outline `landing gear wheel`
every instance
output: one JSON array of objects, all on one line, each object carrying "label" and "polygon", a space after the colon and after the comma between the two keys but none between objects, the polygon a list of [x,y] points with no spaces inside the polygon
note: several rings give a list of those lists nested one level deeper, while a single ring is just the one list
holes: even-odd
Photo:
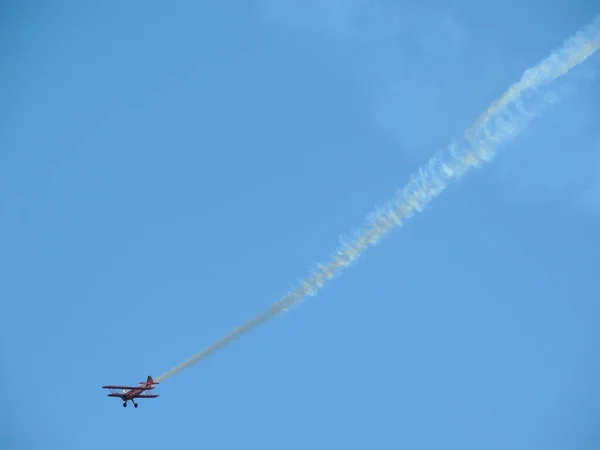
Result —
[{"label": "landing gear wheel", "polygon": [[134,403],[134,407],[137,408],[138,408],[138,404],[136,403]]},{"label": "landing gear wheel", "polygon": [[127,402],[124,402],[123,405],[123,407],[127,407]]}]

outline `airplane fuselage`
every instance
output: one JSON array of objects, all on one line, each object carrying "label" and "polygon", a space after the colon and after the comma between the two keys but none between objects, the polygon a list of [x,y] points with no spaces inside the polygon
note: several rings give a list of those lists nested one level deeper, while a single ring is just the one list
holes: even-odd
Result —
[{"label": "airplane fuselage", "polygon": [[[122,398],[125,401],[130,400],[134,401],[132,400],[146,391],[143,389],[139,389],[135,388],[126,391],[123,393]],[[153,386],[149,386],[150,390],[155,388]]]}]

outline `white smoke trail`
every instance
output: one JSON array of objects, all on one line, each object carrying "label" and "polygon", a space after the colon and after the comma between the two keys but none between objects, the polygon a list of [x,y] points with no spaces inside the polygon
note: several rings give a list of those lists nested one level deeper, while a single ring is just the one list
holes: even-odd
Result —
[{"label": "white smoke trail", "polygon": [[[513,127],[513,132],[518,133],[526,124],[534,116],[522,110],[522,95],[527,91],[532,90],[536,91],[540,88],[549,84],[553,81],[584,61],[596,51],[600,44],[600,16],[597,16],[593,21],[564,42],[562,47],[554,52],[536,66],[525,71],[520,81],[512,85],[499,99],[492,103],[489,107],[464,134],[474,147],[481,138],[475,135],[479,132],[483,132],[485,139],[491,139],[500,142],[506,138],[501,135],[491,138],[490,133],[486,128],[493,121],[504,126]],[[525,120],[521,122],[521,126],[517,127],[516,123],[509,124],[501,116],[512,103],[517,107]],[[548,97],[549,103],[554,103],[554,99]]]},{"label": "white smoke trail", "polygon": [[[263,313],[235,329],[222,338],[174,368],[156,378],[156,381],[163,381],[205,358],[245,333],[299,303],[308,295],[315,295],[325,282],[339,274],[352,263],[370,246],[374,244],[395,226],[400,226],[404,221],[420,211],[444,190],[450,182],[459,179],[473,166],[477,167],[493,158],[498,146],[516,136],[537,114],[525,110],[522,105],[523,93],[545,86],[591,56],[600,46],[600,16],[566,41],[561,48],[557,50],[535,67],[526,71],[519,82],[510,87],[501,98],[494,102],[488,109],[465,133],[469,145],[461,147],[453,145],[438,153],[414,175],[406,187],[399,191],[393,199],[367,217],[368,224],[335,252],[328,262],[318,264],[316,270]],[[546,94],[544,103],[551,106],[558,98]],[[516,114],[509,111],[511,105],[516,106]]]}]

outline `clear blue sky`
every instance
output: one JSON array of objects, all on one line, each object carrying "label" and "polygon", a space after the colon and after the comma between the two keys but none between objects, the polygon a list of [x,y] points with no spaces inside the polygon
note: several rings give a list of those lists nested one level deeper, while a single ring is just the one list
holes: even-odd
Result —
[{"label": "clear blue sky", "polygon": [[[463,0],[450,9],[441,1],[386,2],[265,0],[241,2],[62,2],[51,8],[34,2],[11,2],[1,12],[0,136],[0,447],[13,448],[103,449],[108,448],[412,449],[591,449],[598,388],[600,254],[600,85],[596,79],[583,84],[503,151],[492,164],[473,172],[442,194],[429,208],[395,231],[309,301],[159,386],[160,397],[125,409],[99,387],[108,383],[136,383],[164,372],[273,303],[337,246],[339,235],[351,232],[376,205],[387,201],[430,156],[464,131],[505,89],[599,12],[592,0],[479,2]],[[595,56],[571,80],[584,79],[600,62]]]}]

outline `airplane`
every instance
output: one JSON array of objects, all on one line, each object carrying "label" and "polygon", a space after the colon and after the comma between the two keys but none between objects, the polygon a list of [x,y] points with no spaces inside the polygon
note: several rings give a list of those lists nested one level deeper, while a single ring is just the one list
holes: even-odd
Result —
[{"label": "airplane", "polygon": [[145,382],[139,382],[140,386],[135,387],[110,385],[102,386],[103,389],[108,389],[112,392],[107,396],[112,397],[116,397],[123,400],[123,407],[126,407],[128,400],[132,402],[135,408],[139,407],[135,400],[137,398],[155,398],[159,396],[158,394],[145,394],[145,392],[154,389],[154,385],[160,384],[158,382],[154,382],[150,374]]}]

